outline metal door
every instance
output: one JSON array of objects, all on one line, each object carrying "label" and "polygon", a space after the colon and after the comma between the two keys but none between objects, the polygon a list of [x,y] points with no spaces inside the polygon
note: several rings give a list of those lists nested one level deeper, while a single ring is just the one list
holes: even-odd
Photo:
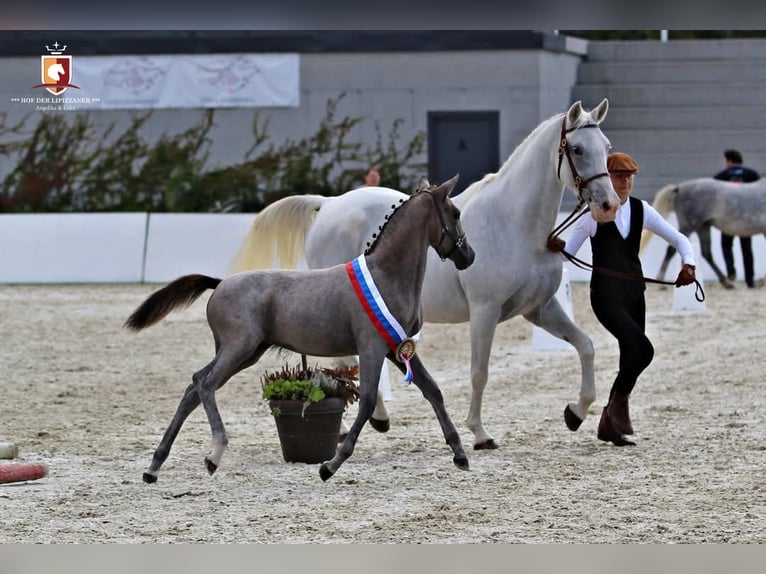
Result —
[{"label": "metal door", "polygon": [[459,173],[460,177],[452,195],[459,193],[472,183],[480,179],[487,173],[496,172],[499,167],[499,111],[476,112],[456,111],[440,111],[428,113],[428,148],[429,178],[432,182],[441,183]]}]

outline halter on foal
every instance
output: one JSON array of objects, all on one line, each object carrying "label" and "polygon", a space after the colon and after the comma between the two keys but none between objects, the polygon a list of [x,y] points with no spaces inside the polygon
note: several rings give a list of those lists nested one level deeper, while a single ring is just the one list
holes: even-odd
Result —
[{"label": "halter on foal", "polygon": [[[207,289],[214,289],[207,305],[207,318],[214,337],[216,354],[212,361],[194,374],[143,478],[145,482],[154,482],[185,419],[202,402],[212,431],[212,452],[204,460],[210,475],[218,468],[228,440],[215,399],[215,392],[237,373],[255,364],[270,347],[279,347],[303,354],[331,357],[359,354],[360,360],[360,397],[357,417],[333,458],[320,466],[320,478],[327,481],[352,453],[356,441],[375,406],[380,369],[385,359],[400,360],[365,312],[344,264],[325,269],[294,271],[270,270],[241,273],[223,280],[201,275],[187,275],[172,282],[147,298],[126,321],[126,327],[138,331],[158,322],[173,310],[190,305]],[[390,215],[363,261],[386,306],[408,337],[419,331],[422,324],[421,292],[429,245],[443,258],[449,258],[459,270],[473,264],[474,253],[460,226],[460,213],[448,196],[457,181],[456,177],[440,186],[421,188]],[[467,469],[468,461],[456,430],[446,411],[441,391],[416,354],[408,355],[414,382],[433,407],[457,467]]]}]

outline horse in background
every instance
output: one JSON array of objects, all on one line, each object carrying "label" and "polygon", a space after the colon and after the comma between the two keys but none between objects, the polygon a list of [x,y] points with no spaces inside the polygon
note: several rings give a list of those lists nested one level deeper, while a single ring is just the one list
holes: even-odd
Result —
[{"label": "horse in background", "polygon": [[[699,237],[702,255],[714,271],[720,283],[729,290],[735,287],[716,264],[712,256],[711,245],[711,227],[714,226],[724,233],[735,236],[750,236],[766,232],[766,183],[761,180],[749,183],[723,181],[708,177],[683,181],[663,187],[655,196],[652,205],[665,219],[673,210],[677,218],[679,231],[688,236],[695,232]],[[656,277],[659,280],[664,280],[668,265],[677,250],[669,245]],[[643,231],[640,250],[644,249],[653,235],[650,231]]]},{"label": "horse in background", "polygon": [[185,419],[202,403],[212,431],[212,453],[204,458],[210,475],[218,468],[228,440],[214,395],[232,376],[256,363],[272,346],[303,354],[328,357],[359,355],[360,396],[357,417],[332,459],[320,465],[320,478],[327,481],[351,455],[358,437],[375,406],[380,369],[387,356],[412,377],[412,381],[432,405],[457,467],[467,470],[468,461],[456,429],[446,411],[440,389],[414,351],[412,336],[420,330],[423,320],[421,293],[430,246],[442,260],[450,259],[458,270],[471,266],[475,255],[460,225],[460,213],[449,197],[458,177],[440,186],[421,188],[407,200],[390,207],[395,210],[381,219],[381,230],[366,252],[347,264],[316,270],[271,270],[240,273],[223,280],[202,275],[184,275],[149,296],[127,319],[126,327],[136,332],[157,323],[173,310],[191,304],[208,289],[214,290],[207,303],[207,319],[215,342],[215,357],[193,376],[143,478],[153,484]]},{"label": "horse in background", "polygon": [[[608,176],[606,162],[611,145],[599,126],[609,110],[606,98],[590,112],[578,100],[565,112],[544,120],[517,147],[496,173],[488,174],[452,199],[462,212],[461,221],[477,253],[473,266],[461,271],[438,264],[437,253],[430,253],[422,291],[425,322],[434,323],[461,323],[470,321],[472,395],[466,424],[474,434],[474,449],[497,448],[495,440],[484,428],[481,413],[482,401],[489,374],[489,358],[497,324],[518,315],[573,345],[579,355],[582,375],[578,402],[569,403],[564,410],[565,423],[573,431],[579,428],[596,396],[594,377],[594,348],[591,340],[570,318],[554,296],[560,284],[564,259],[547,249],[547,238],[556,224],[565,188],[573,188],[598,221],[612,221],[620,203]],[[272,267],[276,258],[281,266],[294,267],[304,254],[310,268],[328,267],[355,258],[375,236],[379,220],[389,207],[407,195],[387,188],[365,187],[332,198],[315,195],[290,196],[275,202],[259,213],[233,264],[232,271]]]}]

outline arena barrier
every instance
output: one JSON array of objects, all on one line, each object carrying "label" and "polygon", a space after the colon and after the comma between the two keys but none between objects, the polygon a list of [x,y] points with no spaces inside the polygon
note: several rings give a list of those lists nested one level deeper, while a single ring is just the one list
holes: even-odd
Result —
[{"label": "arena barrier", "polygon": [[[228,267],[250,228],[255,214],[249,213],[223,214],[211,213],[71,213],[67,214],[0,214],[0,284],[71,283],[164,283],[186,273],[203,273],[221,277],[228,275]],[[645,275],[652,277],[656,274],[667,245],[661,239],[653,237],[642,256]],[[760,235],[753,238],[756,278],[763,277],[766,270],[766,239]],[[691,238],[697,254],[699,271],[707,282],[716,277],[708,264],[699,257],[699,243],[696,235]],[[573,282],[589,282],[591,272],[578,268],[567,262],[568,278]],[[720,249],[720,233],[714,228],[712,234],[713,257],[723,266],[723,260]],[[739,281],[743,280],[740,244],[735,239],[734,252]],[[669,266],[666,279],[674,280],[681,267],[677,255]],[[586,261],[591,261],[590,244],[586,240],[577,256]],[[675,217],[672,213],[669,219],[675,226]],[[561,212],[559,222],[568,214]]]}]

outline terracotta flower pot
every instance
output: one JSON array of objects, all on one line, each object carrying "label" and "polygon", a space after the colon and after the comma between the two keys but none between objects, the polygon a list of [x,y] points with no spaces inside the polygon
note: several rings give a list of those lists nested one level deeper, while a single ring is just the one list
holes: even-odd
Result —
[{"label": "terracotta flower pot", "polygon": [[336,453],[342,416],[347,405],[344,398],[330,397],[309,405],[304,412],[304,402],[300,400],[269,399],[269,404],[273,412],[277,412],[275,421],[281,445],[284,461],[289,462],[320,463],[331,459]]}]

